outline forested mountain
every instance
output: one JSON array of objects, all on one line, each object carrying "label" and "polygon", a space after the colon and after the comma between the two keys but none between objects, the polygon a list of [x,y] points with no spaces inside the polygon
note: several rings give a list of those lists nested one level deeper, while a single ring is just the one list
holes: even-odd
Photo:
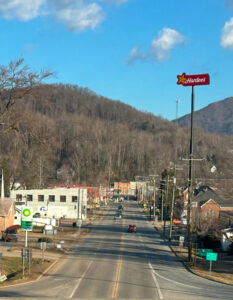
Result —
[{"label": "forested mountain", "polygon": [[[220,101],[212,103],[203,109],[199,110],[194,113],[194,123],[196,127],[201,127],[210,132],[215,132],[228,134],[233,136],[233,96]],[[190,126],[190,113],[178,119],[178,124],[186,126]]]},{"label": "forested mountain", "polygon": [[[91,91],[77,86],[65,85],[40,85],[34,88],[11,108],[10,112],[4,118],[0,131],[0,151],[1,163],[7,171],[12,182],[20,182],[28,187],[46,186],[50,183],[61,182],[74,182],[82,184],[98,184],[111,183],[115,180],[133,180],[135,175],[147,175],[161,172],[180,157],[188,158],[189,148],[189,129],[180,127],[173,123],[148,113],[144,113],[118,101],[114,101],[97,95]],[[233,139],[223,135],[206,133],[203,129],[196,129],[194,136],[194,156],[206,158],[205,163],[201,163],[195,169],[195,174],[200,177],[209,172],[209,167],[215,164],[218,170],[226,176],[230,176],[232,172],[232,159]],[[188,163],[184,162],[183,170],[179,175],[187,178],[188,170]]]}]

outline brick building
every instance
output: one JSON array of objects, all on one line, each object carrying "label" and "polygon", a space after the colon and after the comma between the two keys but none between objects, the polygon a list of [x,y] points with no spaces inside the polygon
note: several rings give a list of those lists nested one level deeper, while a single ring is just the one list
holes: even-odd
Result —
[{"label": "brick building", "polygon": [[130,186],[130,182],[126,183],[122,182],[114,182],[114,191],[120,194],[130,194],[131,191]]},{"label": "brick building", "polygon": [[221,212],[225,211],[233,212],[233,200],[227,200],[219,196],[213,189],[208,186],[202,186],[197,189],[195,189],[194,194],[194,198],[193,200],[196,205],[200,210],[201,217],[204,218],[214,217],[219,218],[220,211]]},{"label": "brick building", "polygon": [[15,212],[14,205],[14,200],[9,198],[0,198],[0,231],[4,231],[7,228],[13,225],[14,225],[14,216]]}]

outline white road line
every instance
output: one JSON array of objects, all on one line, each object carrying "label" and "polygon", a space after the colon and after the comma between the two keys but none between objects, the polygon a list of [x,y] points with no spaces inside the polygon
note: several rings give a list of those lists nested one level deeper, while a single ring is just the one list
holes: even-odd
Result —
[{"label": "white road line", "polygon": [[159,274],[154,270],[153,269],[153,273],[162,279],[163,279],[165,280],[173,283],[176,284],[187,287],[197,289],[203,289],[201,288],[190,285],[185,284],[169,279]]},{"label": "white road line", "polygon": [[72,298],[75,293],[77,290],[79,286],[82,281],[82,280],[86,274],[90,267],[93,262],[94,261],[90,261],[87,267],[87,268],[82,275],[78,280],[77,283],[74,288],[72,292],[69,297],[70,298]]},{"label": "white road line", "polygon": [[153,271],[154,271],[152,266],[150,262],[148,263],[150,270],[151,268],[152,276],[153,278],[156,285],[156,286],[160,300],[164,299],[163,296],[163,295],[160,288],[158,281]]}]

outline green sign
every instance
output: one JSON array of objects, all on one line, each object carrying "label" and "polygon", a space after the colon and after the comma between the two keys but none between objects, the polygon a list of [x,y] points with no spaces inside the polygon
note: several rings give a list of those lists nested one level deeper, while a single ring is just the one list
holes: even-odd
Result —
[{"label": "green sign", "polygon": [[214,251],[211,249],[198,249],[198,256],[206,256],[208,252],[209,253],[212,253]]},{"label": "green sign", "polygon": [[32,221],[23,221],[22,219],[21,224],[21,228],[25,230],[32,230],[33,229],[33,225]]},{"label": "green sign", "polygon": [[213,261],[217,261],[217,253],[207,253],[206,256],[206,260]]},{"label": "green sign", "polygon": [[31,209],[25,206],[23,208],[22,206],[21,217],[21,228],[25,230],[32,230],[33,226],[33,218]]}]

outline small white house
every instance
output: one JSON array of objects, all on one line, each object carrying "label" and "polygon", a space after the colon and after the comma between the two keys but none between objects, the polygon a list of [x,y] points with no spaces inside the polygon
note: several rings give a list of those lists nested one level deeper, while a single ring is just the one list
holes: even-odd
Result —
[{"label": "small white house", "polygon": [[220,241],[221,242],[221,246],[223,250],[224,251],[228,251],[230,246],[233,243],[230,240],[232,239],[233,241],[233,228],[228,228],[223,230],[222,231],[222,237]]},{"label": "small white house", "polygon": [[40,215],[42,217],[59,219],[60,218],[67,218],[85,220],[87,216],[87,189],[79,188],[51,188],[47,189],[20,190],[11,190],[10,196],[15,200],[16,213],[15,218],[15,223],[21,223],[21,210],[22,206],[26,206],[30,208],[33,214]]}]

